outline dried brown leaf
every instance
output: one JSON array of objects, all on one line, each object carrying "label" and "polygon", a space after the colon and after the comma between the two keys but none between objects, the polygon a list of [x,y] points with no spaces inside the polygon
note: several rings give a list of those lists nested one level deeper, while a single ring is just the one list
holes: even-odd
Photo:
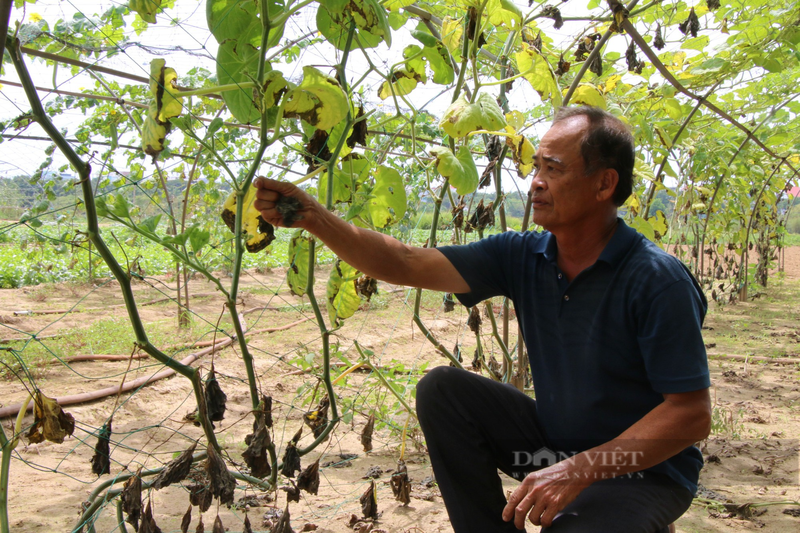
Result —
[{"label": "dried brown leaf", "polygon": [[396,500],[401,502],[405,505],[410,504],[410,496],[411,486],[406,466],[403,460],[399,460],[397,470],[392,474],[390,484]]},{"label": "dried brown leaf", "polygon": [[362,506],[362,513],[365,518],[377,519],[378,515],[377,499],[375,493],[375,485],[374,480],[371,480],[370,485],[360,498],[360,502]]},{"label": "dried brown leaf", "polygon": [[362,275],[361,277],[356,280],[356,292],[360,295],[364,297],[369,301],[373,295],[378,292],[378,285],[376,279],[366,275]]},{"label": "dried brown leaf", "polygon": [[221,519],[219,515],[217,515],[215,519],[214,524],[212,529],[212,533],[225,533],[226,531],[222,523]]},{"label": "dried brown leaf", "polygon": [[122,507],[124,512],[127,516],[126,521],[130,524],[138,531],[142,510],[142,501],[141,497],[142,487],[142,481],[140,476],[141,470],[140,468],[134,475],[125,482],[121,495]]},{"label": "dried brown leaf", "polygon": [[162,531],[156,523],[152,511],[151,502],[148,500],[148,504],[145,510],[142,518],[142,522],[138,530],[138,533],[162,533]]},{"label": "dried brown leaf", "polygon": [[65,437],[73,435],[75,424],[74,419],[72,415],[64,412],[55,399],[45,396],[39,389],[34,394],[34,423],[28,432],[27,437],[31,443],[39,443],[47,440],[58,444],[63,443]]},{"label": "dried brown leaf", "polygon": [[178,483],[186,478],[190,471],[193,460],[193,454],[196,448],[196,443],[183,452],[169,463],[166,466],[153,481],[152,487],[157,490],[174,483]]},{"label": "dried brown leaf", "polygon": [[112,431],[112,419],[110,418],[101,428],[98,433],[98,440],[95,447],[95,452],[91,460],[92,472],[98,476],[110,473],[110,438]]},{"label": "dried brown leaf", "polygon": [[188,488],[190,492],[190,503],[199,507],[201,513],[206,511],[209,509],[213,499],[213,495],[207,484],[198,484],[189,486]]},{"label": "dried brown leaf", "polygon": [[470,330],[475,334],[479,334],[482,321],[479,310],[477,306],[473,306],[470,310],[470,315],[469,313],[467,324]]},{"label": "dried brown leaf", "polygon": [[242,533],[253,533],[250,521],[249,520],[249,516],[245,515],[243,531]]},{"label": "dried brown leaf", "polygon": [[354,148],[356,143],[366,147],[367,145],[367,120],[359,120],[365,115],[363,105],[359,109],[356,118],[357,122],[353,126],[352,132],[347,140],[347,144],[350,148]]},{"label": "dried brown leaf", "polygon": [[307,466],[297,477],[297,485],[298,489],[303,490],[311,494],[317,495],[320,482],[319,467],[319,458],[317,461],[312,464]]},{"label": "dried brown leaf", "polygon": [[204,533],[204,521],[203,523],[202,515],[200,515],[198,524],[196,527],[195,533]]},{"label": "dried brown leaf", "polygon": [[191,522],[192,514],[192,507],[191,503],[186,512],[182,518],[181,525],[181,533],[188,533],[189,527]]},{"label": "dried brown leaf", "polygon": [[207,450],[208,457],[206,463],[206,470],[210,483],[210,492],[223,504],[231,504],[234,500],[234,492],[236,485],[236,481],[228,470],[224,461],[212,444],[209,443]]},{"label": "dried brown leaf", "polygon": [[373,449],[372,442],[372,435],[374,430],[375,416],[373,412],[369,417],[362,431],[361,436],[361,441],[363,448],[365,452],[369,452]]},{"label": "dried brown leaf", "polygon": [[290,519],[289,506],[287,502],[285,509],[278,520],[275,523],[269,533],[294,533],[291,527],[290,523]]},{"label": "dried brown leaf", "polygon": [[320,402],[316,408],[304,414],[303,419],[306,424],[312,429],[315,438],[319,437],[322,433],[327,425],[328,421],[327,415],[329,406],[329,399],[326,394],[320,401]]},{"label": "dried brown leaf", "polygon": [[213,422],[223,420],[226,407],[227,395],[222,391],[216,376],[214,366],[212,362],[211,368],[206,380],[205,395],[206,408],[209,419]]}]

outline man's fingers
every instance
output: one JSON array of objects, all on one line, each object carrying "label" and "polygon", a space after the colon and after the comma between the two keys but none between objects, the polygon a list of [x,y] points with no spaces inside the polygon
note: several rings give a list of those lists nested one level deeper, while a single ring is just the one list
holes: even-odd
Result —
[{"label": "man's fingers", "polygon": [[515,507],[514,522],[517,529],[525,530],[524,524],[526,517],[530,509],[538,504],[535,493],[531,490]]}]

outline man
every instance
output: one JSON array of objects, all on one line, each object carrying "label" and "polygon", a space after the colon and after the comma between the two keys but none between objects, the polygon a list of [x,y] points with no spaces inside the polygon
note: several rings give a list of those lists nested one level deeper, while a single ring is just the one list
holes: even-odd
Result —
[{"label": "man", "polygon": [[[700,330],[706,307],[705,297],[685,267],[617,219],[617,209],[631,193],[634,150],[632,137],[623,122],[597,108],[583,107],[560,110],[536,152],[536,170],[531,187],[534,222],[548,231],[541,233],[503,233],[469,245],[428,249],[410,247],[388,236],[352,226],[335,217],[303,192],[287,184],[259,178],[256,206],[268,222],[281,224],[274,204],[282,194],[301,201],[303,219],[296,224],[319,237],[342,259],[367,274],[389,282],[455,293],[466,306],[500,294],[513,300],[529,354],[537,400],[532,399],[513,388],[448,366],[436,368],[417,384],[417,409],[433,466],[455,532],[524,531],[525,517],[548,532],[662,532],[690,506],[703,458],[693,444],[709,435],[711,414],[708,369]],[[497,469],[524,480],[506,502]],[[565,459],[548,466],[539,462],[543,455]]]}]

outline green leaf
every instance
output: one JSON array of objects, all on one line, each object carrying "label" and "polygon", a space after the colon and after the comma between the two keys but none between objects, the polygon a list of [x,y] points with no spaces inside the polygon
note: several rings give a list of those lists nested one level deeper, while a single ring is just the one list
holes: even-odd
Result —
[{"label": "green leaf", "polygon": [[138,228],[142,231],[150,234],[155,235],[162,215],[158,214],[160,215],[155,215],[148,218],[138,224]]},{"label": "green leaf", "polygon": [[663,101],[664,108],[671,119],[678,120],[683,117],[683,112],[682,107],[680,103],[677,99],[673,98],[665,98]]},{"label": "green leaf", "polygon": [[382,41],[391,47],[391,30],[388,23],[385,9],[375,0],[321,0],[317,12],[316,21],[319,32],[334,46],[341,51],[345,48],[351,24],[355,22],[355,33],[358,38],[353,45],[357,42],[364,48],[374,48]]},{"label": "green leaf", "polygon": [[407,198],[403,179],[397,170],[382,165],[375,172],[375,185],[372,191],[372,197],[367,203],[374,227],[382,228],[402,218],[407,210]]},{"label": "green leaf", "polygon": [[597,88],[590,84],[582,83],[576,88],[573,94],[571,103],[578,104],[583,104],[603,108],[601,109],[606,109],[606,103],[604,98]]},{"label": "green leaf", "polygon": [[132,11],[138,13],[142,20],[149,23],[156,23],[156,13],[160,11],[162,0],[129,0],[128,8]]},{"label": "green leaf", "polygon": [[291,290],[295,295],[300,296],[305,295],[308,281],[309,248],[310,238],[304,235],[303,230],[297,230],[293,235],[289,243],[288,254],[287,282]]},{"label": "green leaf", "polygon": [[435,47],[438,42],[439,42],[429,31],[425,31],[425,27],[421,22],[417,29],[411,31],[411,35],[421,43],[425,47]]},{"label": "green leaf", "polygon": [[[257,74],[259,58],[258,49],[249,44],[239,42],[235,40],[228,40],[220,45],[216,60],[218,81],[222,85],[251,82]],[[222,92],[222,98],[235,118],[242,123],[251,124],[259,122],[261,116],[253,101],[254,97],[253,88]],[[268,66],[267,70],[272,70]]]},{"label": "green leaf", "polygon": [[130,206],[125,197],[121,194],[119,194],[114,197],[114,204],[110,208],[110,213],[119,218],[129,219],[131,216],[130,210]]},{"label": "green leaf", "polygon": [[[352,200],[353,185],[357,188],[364,183],[369,174],[370,167],[369,160],[358,154],[349,154],[343,158],[341,164],[334,173],[334,177],[333,202],[348,202]],[[321,202],[325,202],[327,197],[328,175],[325,171],[320,178],[318,186],[319,194],[318,196]]]},{"label": "green leaf", "polygon": [[655,241],[655,231],[653,227],[649,221],[639,216],[635,216],[631,223],[631,226],[644,236],[651,241]]},{"label": "green leaf", "polygon": [[201,228],[197,226],[193,226],[189,232],[189,240],[191,247],[195,254],[197,254],[203,246],[204,246],[209,242],[210,238],[210,232]]},{"label": "green leaf", "polygon": [[522,11],[510,0],[488,0],[485,11],[488,15],[489,22],[493,25],[498,26],[503,25],[510,29],[515,30],[522,26]]},{"label": "green leaf", "polygon": [[413,4],[416,0],[386,0],[384,3],[385,8],[392,12],[396,12],[403,8],[407,7]]},{"label": "green leaf", "polygon": [[447,49],[442,42],[437,41],[435,46],[431,47],[427,46],[422,50],[426,59],[427,59],[434,74],[432,81],[437,84],[446,85],[453,83],[455,76],[454,72]]},{"label": "green leaf", "polygon": [[463,94],[447,109],[439,125],[450,137],[459,138],[464,137],[473,131],[482,130],[496,131],[504,129],[506,123],[505,116],[493,97],[487,93],[481,93],[474,104],[470,104]]},{"label": "green leaf", "polygon": [[687,49],[701,51],[701,53],[708,44],[710,39],[707,35],[703,35],[698,37],[688,39],[682,43],[680,49]]},{"label": "green leaf", "polygon": [[467,147],[463,145],[459,148],[457,156],[452,153],[448,147],[434,147],[429,152],[436,157],[436,163],[438,172],[444,177],[449,178],[450,184],[456,188],[456,192],[460,195],[470,194],[476,190],[479,182],[479,176],[472,155]]},{"label": "green leaf", "polygon": [[720,58],[715,57],[707,60],[692,68],[690,72],[693,74],[698,75],[717,72],[728,66],[729,62],[724,60]]},{"label": "green leaf", "polygon": [[170,235],[162,238],[161,242],[165,244],[175,244],[184,247],[189,237],[189,233],[191,232],[191,228],[185,232],[180,233],[176,235]]},{"label": "green leaf", "polygon": [[339,84],[336,80],[325,75],[313,67],[308,66],[303,67],[304,77],[300,85],[288,92],[284,100],[284,116],[288,118],[298,117],[320,130],[329,130],[346,118],[349,107],[349,100]]},{"label": "green leaf", "polygon": [[[107,217],[109,212],[105,196],[97,196],[94,201],[96,211],[98,217]],[[20,222],[24,222],[25,217],[27,213],[20,219]]]},{"label": "green leaf", "polygon": [[543,101],[552,99],[554,107],[560,107],[562,100],[562,96],[557,83],[551,70],[546,60],[533,48],[527,45],[527,43],[522,43],[522,49],[515,54],[519,72],[524,73],[524,77],[539,94]]},{"label": "green leaf", "polygon": [[[220,44],[230,40],[249,44],[255,47],[260,47],[263,29],[263,25],[260,16],[260,0],[206,0],[206,15],[208,28]],[[268,0],[268,9],[271,22],[283,13],[284,3],[279,0]],[[281,26],[271,28],[267,47],[273,47],[279,43],[285,27]]]},{"label": "green leaf", "polygon": [[342,321],[352,316],[361,304],[361,299],[356,290],[355,282],[360,277],[360,272],[353,267],[338,259],[332,270],[328,281],[326,293],[328,314],[332,327],[337,327],[341,325]]}]

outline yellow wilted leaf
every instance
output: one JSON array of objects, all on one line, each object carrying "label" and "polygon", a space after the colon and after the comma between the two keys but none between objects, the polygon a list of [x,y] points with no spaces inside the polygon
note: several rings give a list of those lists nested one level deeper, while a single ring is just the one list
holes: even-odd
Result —
[{"label": "yellow wilted leaf", "polygon": [[[260,213],[253,205],[257,188],[251,186],[244,198],[243,211],[242,231],[247,235],[245,245],[248,252],[255,253],[267,247],[275,239],[273,226],[264,220]],[[235,233],[236,225],[237,194],[234,189],[227,199],[223,207],[221,217],[230,230]]]},{"label": "yellow wilted leaf", "polygon": [[515,131],[516,131],[523,127],[525,122],[525,115],[521,112],[516,110],[512,110],[511,112],[505,114],[506,120],[508,125]]},{"label": "yellow wilted leaf", "polygon": [[508,126],[505,130],[513,135],[506,137],[506,144],[511,148],[513,160],[517,168],[519,178],[525,178],[530,174],[534,167],[534,161],[535,149],[531,142],[523,135],[514,133],[516,132]]},{"label": "yellow wilted leaf", "polygon": [[553,106],[560,107],[562,100],[562,95],[554,76],[547,62],[536,49],[523,42],[521,50],[515,54],[519,72],[524,73],[524,77],[539,94],[543,101],[552,98]]},{"label": "yellow wilted leaf", "polygon": [[605,109],[606,107],[606,102],[599,90],[590,84],[582,83],[581,82],[574,92],[572,98],[572,103],[579,104],[583,104],[598,107]]},{"label": "yellow wilted leaf", "polygon": [[441,31],[443,43],[454,56],[460,56],[461,40],[463,33],[463,25],[456,19],[446,16],[442,22],[442,31]]},{"label": "yellow wilted leaf", "polygon": [[617,85],[617,84],[621,79],[620,75],[615,74],[608,77],[604,85],[601,85],[604,94],[611,92]]},{"label": "yellow wilted leaf", "polygon": [[325,75],[314,67],[307,66],[303,67],[304,77],[300,85],[288,92],[285,98],[284,116],[288,118],[298,117],[320,130],[328,130],[345,119],[349,105],[348,98],[337,81]]}]

